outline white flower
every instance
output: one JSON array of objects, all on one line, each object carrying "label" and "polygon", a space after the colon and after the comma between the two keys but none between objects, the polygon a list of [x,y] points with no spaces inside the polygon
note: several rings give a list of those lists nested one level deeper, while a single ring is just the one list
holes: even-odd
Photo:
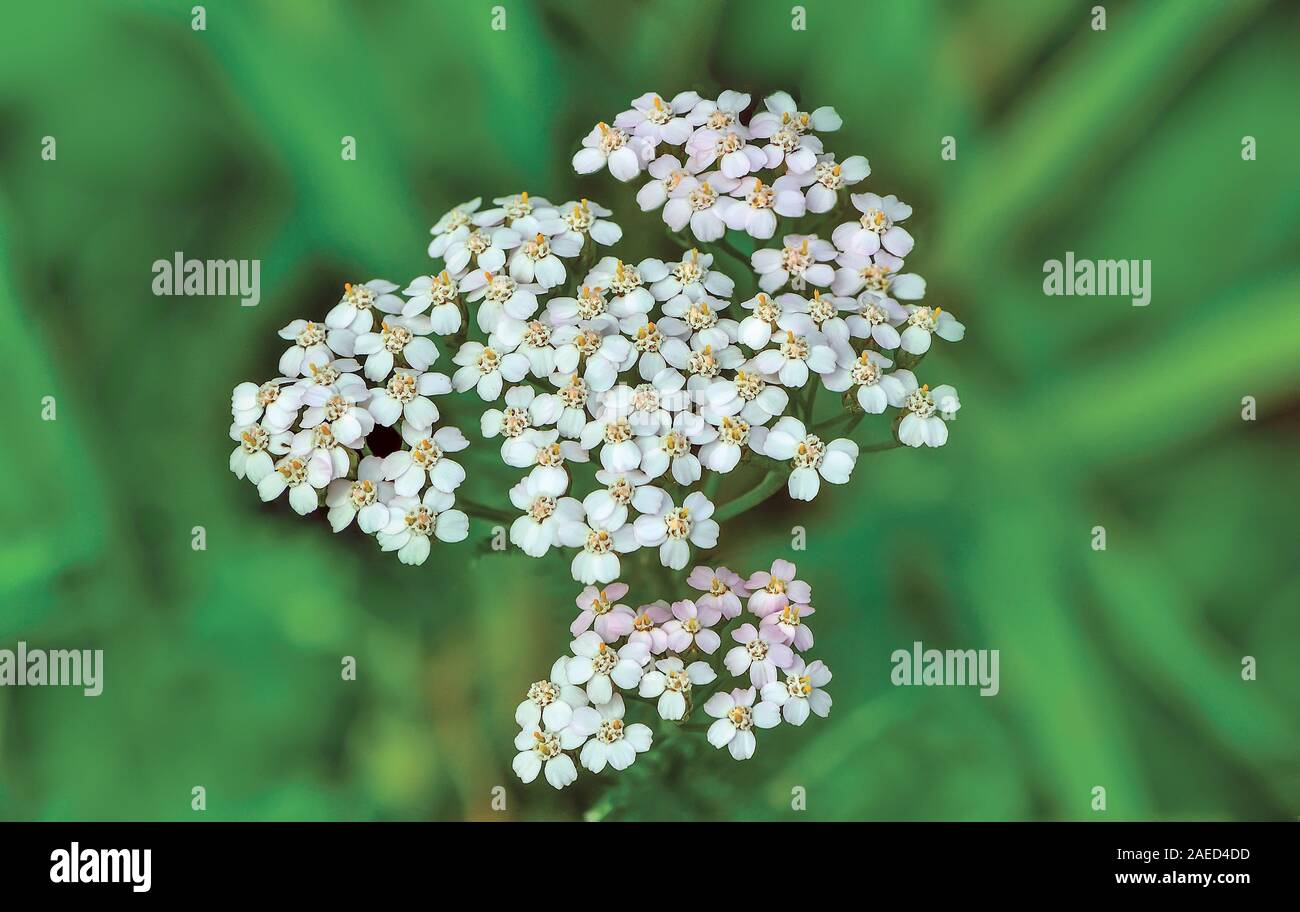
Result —
[{"label": "white flower", "polygon": [[[646,322],[648,314],[655,304],[655,298],[646,287],[646,283],[657,283],[668,275],[668,266],[658,259],[646,258],[633,266],[613,257],[603,257],[588,274],[586,282],[592,289],[605,289],[611,297],[602,311],[596,299],[579,300],[578,316],[587,319],[600,316],[606,310],[623,331],[632,331]],[[585,294],[592,294],[584,289]]]},{"label": "white flower", "polygon": [[927,446],[936,447],[943,446],[949,436],[945,420],[951,420],[960,408],[960,403],[955,389],[949,385],[941,385],[932,390],[926,385],[918,387],[915,376],[908,370],[899,370],[892,375],[902,383],[906,392],[902,407],[907,411],[898,426],[898,440],[909,447]]},{"label": "white flower", "polygon": [[556,423],[560,434],[567,438],[575,439],[579,437],[588,420],[587,405],[589,394],[585,380],[576,374],[563,375],[557,373],[550,378],[557,388],[557,395],[564,407]]},{"label": "white flower", "polygon": [[392,317],[382,321],[380,331],[364,333],[356,338],[354,351],[358,355],[367,355],[363,374],[373,382],[384,381],[394,369],[396,357],[401,356],[409,367],[421,373],[436,360],[439,354],[436,346],[426,335],[431,329],[430,317],[422,316]]},{"label": "white flower", "polygon": [[583,148],[573,156],[573,167],[578,174],[590,174],[607,167],[611,175],[623,183],[632,180],[650,160],[653,154],[653,144],[643,138],[632,136],[619,127],[612,127],[600,121],[582,141]]},{"label": "white flower", "polygon": [[850,252],[844,253],[836,259],[840,267],[832,284],[832,291],[838,296],[854,296],[864,290],[906,301],[918,300],[924,297],[926,284],[921,276],[913,274],[897,274],[903,264],[902,260],[882,250],[872,257]]},{"label": "white flower", "polygon": [[618,578],[621,568],[619,554],[637,550],[639,546],[632,525],[616,525],[617,515],[606,519],[589,517],[562,520],[557,529],[559,542],[565,547],[582,549],[571,561],[571,572],[574,579],[585,584],[608,583]]},{"label": "white flower", "polygon": [[617,472],[602,469],[596,473],[597,481],[604,486],[589,493],[581,503],[586,515],[610,527],[621,528],[627,521],[629,507],[637,503],[658,503],[657,499],[647,501],[647,497],[655,497],[649,492],[658,490],[645,487],[650,478],[644,473],[636,470]]},{"label": "white flower", "polygon": [[498,271],[505,265],[508,253],[521,245],[522,237],[517,230],[503,226],[489,227],[479,227],[471,225],[459,228],[448,237],[442,257],[448,271],[452,276],[459,277],[472,267],[476,270],[492,272]]},{"label": "white flower", "polygon": [[602,392],[613,386],[624,364],[632,353],[632,343],[609,326],[592,323],[557,328],[551,335],[556,351],[555,361],[556,369],[564,375],[574,371],[580,361],[585,362],[582,373],[586,386],[593,391]]},{"label": "white flower", "polygon": [[[623,235],[621,227],[606,217],[612,215],[612,211],[588,199],[565,203],[559,211],[559,217],[564,224],[566,230],[561,236],[571,249],[573,242],[580,249],[588,236],[597,243],[603,246],[609,246],[619,241]],[[572,254],[561,254],[567,256]]]},{"label": "white flower", "polygon": [[669,103],[665,104],[661,96],[652,92],[645,93],[632,101],[632,109],[619,114],[615,120],[615,126],[649,142],[652,148],[660,143],[680,146],[690,137],[693,127],[684,115],[689,114],[700,101],[697,93],[688,91],[677,94]]},{"label": "white flower", "polygon": [[564,464],[569,461],[585,463],[589,460],[589,452],[577,442],[570,440],[558,441],[558,429],[528,430],[512,444],[510,451],[511,464],[519,463],[516,467],[533,466],[530,477],[549,479],[552,484],[567,484],[568,474]]},{"label": "white flower", "polygon": [[429,328],[438,335],[448,335],[459,331],[462,323],[461,305],[459,299],[459,283],[446,269],[436,275],[422,275],[413,280],[402,292],[410,297],[402,311],[402,316],[411,317],[429,311]]},{"label": "white flower", "polygon": [[707,300],[710,295],[728,299],[734,291],[734,280],[720,271],[711,269],[714,259],[712,254],[702,254],[694,248],[685,254],[680,262],[666,264],[666,274],[651,286],[650,291],[656,300],[666,302],[683,295],[692,302]]},{"label": "white flower", "polygon": [[842,126],[842,119],[833,107],[825,106],[813,110],[811,114],[798,110],[798,105],[786,91],[777,91],[763,100],[766,111],[755,114],[751,122],[751,127],[766,124],[789,125],[801,134],[811,129],[823,132],[835,132]]},{"label": "white flower", "polygon": [[788,483],[790,497],[799,500],[813,500],[820,488],[820,478],[832,484],[847,484],[859,454],[858,445],[846,438],[840,438],[825,444],[818,436],[808,433],[800,419],[788,416],[778,420],[762,442],[764,454],[778,460],[790,460],[793,468]]},{"label": "white flower", "polygon": [[879,293],[864,290],[857,298],[858,308],[857,313],[846,318],[851,334],[854,338],[870,339],[881,348],[889,350],[898,348],[901,343],[901,337],[894,324],[903,322],[908,316],[906,309],[895,300]]},{"label": "white flower", "polygon": [[509,262],[509,274],[515,281],[527,284],[536,282],[543,290],[564,284],[567,274],[563,263],[560,258],[576,256],[581,251],[582,241],[580,236],[568,232],[549,238],[539,230],[532,237],[525,239],[512,255]]},{"label": "white flower", "polygon": [[677,232],[690,225],[692,233],[700,242],[709,243],[722,237],[728,225],[724,220],[729,209],[736,204],[736,200],[724,195],[732,192],[740,183],[717,172],[700,175],[698,182],[687,191],[682,186],[672,193],[663,210],[662,216],[664,221],[672,231]]},{"label": "white flower", "polygon": [[451,234],[458,230],[472,225],[475,215],[481,204],[481,198],[475,198],[453,208],[440,217],[430,230],[433,237],[429,247],[429,256],[437,258],[443,256]]},{"label": "white flower", "polygon": [[[503,352],[516,352],[527,358],[532,375],[539,378],[548,376],[556,370],[559,354],[554,344],[553,328],[541,320],[531,320],[526,323],[513,320],[503,320],[498,323],[497,331],[489,336],[488,345]],[[571,363],[576,364],[576,359]]]},{"label": "white flower", "polygon": [[294,378],[282,377],[259,385],[251,382],[240,383],[233,390],[231,400],[231,413],[235,424],[241,427],[260,422],[270,434],[275,434],[288,430],[298,416],[306,391],[304,387],[296,385]]},{"label": "white flower", "polygon": [[460,280],[460,288],[469,302],[482,301],[477,310],[476,318],[479,329],[486,333],[496,332],[502,320],[528,321],[536,312],[538,307],[536,294],[543,289],[537,285],[521,285],[508,275],[481,270],[470,273]]},{"label": "white flower", "polygon": [[864,179],[871,172],[867,159],[861,156],[852,156],[841,165],[835,162],[832,155],[820,155],[814,167],[802,173],[789,173],[775,180],[774,188],[779,194],[786,191],[797,192],[804,196],[807,212],[818,214],[831,211],[837,204],[839,191]]},{"label": "white flower", "polygon": [[[310,365],[323,366],[334,360],[334,351],[350,356],[355,337],[350,330],[340,329],[331,330],[325,324],[298,319],[293,321],[279,331],[279,337],[294,342],[282,355],[279,362],[280,373],[291,378],[308,375]],[[333,351],[327,341],[327,336],[340,343]]]},{"label": "white flower", "polygon": [[330,480],[344,477],[348,472],[350,460],[349,451],[344,448],[335,437],[329,424],[322,422],[312,428],[302,430],[294,435],[290,445],[289,455],[298,457],[309,462],[322,455],[328,460],[331,467]]},{"label": "white flower", "polygon": [[789,395],[779,386],[767,384],[758,374],[737,370],[732,379],[721,378],[712,382],[704,393],[704,404],[701,410],[702,416],[714,425],[719,425],[723,417],[738,417],[752,427],[764,425],[773,417],[784,413],[789,401]]},{"label": "white flower", "polygon": [[689,156],[689,166],[693,171],[700,172],[709,168],[716,162],[722,175],[735,181],[767,166],[767,156],[760,147],[749,142],[750,136],[748,129],[736,122],[723,130],[703,128],[696,131],[686,143],[685,150]]},{"label": "white flower", "polygon": [[272,501],[288,487],[290,504],[297,513],[305,515],[314,511],[318,505],[318,490],[325,487],[333,478],[333,466],[329,455],[319,450],[314,450],[309,458],[291,453],[280,460],[273,471],[262,478],[257,484],[259,495],[263,501]]},{"label": "white flower", "polygon": [[636,442],[636,436],[625,411],[621,415],[618,408],[604,410],[585,427],[580,438],[581,445],[588,450],[593,450],[599,445],[601,465],[607,470],[613,472],[627,472],[639,468],[641,460],[641,451]]},{"label": "white flower", "polygon": [[949,342],[958,342],[964,337],[965,326],[940,308],[921,305],[908,305],[909,314],[906,327],[901,334],[901,349],[912,354],[923,354],[929,350],[933,334]]},{"label": "white flower", "polygon": [[805,667],[803,659],[797,656],[787,672],[785,680],[777,680],[763,686],[761,690],[761,699],[781,708],[781,715],[787,723],[798,726],[806,720],[810,711],[824,718],[828,716],[832,703],[831,697],[822,689],[832,678],[831,672],[822,661],[815,661]]},{"label": "white flower", "polygon": [[587,631],[570,643],[574,656],[567,661],[566,670],[568,681],[573,685],[584,686],[589,699],[597,705],[609,702],[614,695],[614,685],[624,689],[636,688],[642,679],[643,668],[649,661],[649,650],[641,643],[628,643],[616,651],[602,640],[596,631]]},{"label": "white flower", "polygon": [[887,406],[901,407],[908,391],[895,376],[882,373],[892,362],[876,352],[864,350],[849,368],[837,370],[826,378],[826,388],[836,392],[841,392],[853,386],[857,387],[856,400],[866,414],[882,414]]},{"label": "white flower", "polygon": [[460,510],[452,509],[454,497],[430,486],[420,498],[395,496],[388,506],[389,514],[388,524],[376,534],[382,551],[397,551],[399,560],[404,564],[415,565],[423,564],[430,554],[430,537],[435,536],[442,541],[450,543],[464,540],[468,534],[468,517]]},{"label": "white flower", "polygon": [[658,504],[648,504],[634,523],[635,536],[639,544],[646,547],[658,547],[662,565],[674,570],[683,569],[690,557],[689,544],[704,549],[711,549],[716,545],[719,531],[718,523],[711,519],[714,509],[713,503],[699,491],[688,494],[681,507],[676,507],[671,497],[661,491]]},{"label": "white flower", "polygon": [[556,212],[555,207],[544,198],[531,196],[526,190],[522,192],[494,199],[495,208],[480,212],[473,218],[474,224],[483,227],[491,227],[503,224],[510,226],[520,220],[532,215],[538,218],[553,218]]},{"label": "white flower", "polygon": [[797,191],[786,190],[781,192],[774,186],[765,185],[758,177],[748,177],[741,182],[734,192],[736,198],[726,208],[722,216],[728,228],[745,232],[757,239],[764,240],[771,238],[775,231],[778,214],[792,219],[804,215],[806,206],[804,195]]},{"label": "white flower", "polygon": [[680,485],[689,486],[699,480],[702,474],[700,460],[692,451],[692,446],[706,444],[714,440],[718,432],[699,415],[681,411],[675,416],[672,427],[658,438],[641,437],[636,440],[642,451],[640,467],[652,480],[658,478],[671,469],[672,476]]},{"label": "white flower", "polygon": [[788,314],[780,320],[785,330],[783,339],[778,335],[773,341],[779,342],[776,347],[759,352],[749,363],[753,370],[766,376],[775,376],[780,384],[788,388],[801,388],[807,383],[811,370],[819,374],[829,374],[836,368],[838,361],[837,354],[829,344],[825,335],[812,327],[811,321],[791,321]]},{"label": "white flower", "polygon": [[531,783],[544,768],[546,780],[556,789],[561,789],[577,780],[577,771],[572,759],[565,751],[575,750],[581,747],[600,726],[600,714],[588,705],[574,708],[569,724],[559,729],[524,729],[516,736],[515,747],[519,752],[512,763],[512,769],[524,783]]},{"label": "white flower", "polygon": [[646,169],[653,179],[649,181],[638,191],[636,199],[642,211],[648,212],[662,207],[670,197],[684,197],[698,186],[699,181],[695,175],[685,168],[677,157],[667,154],[659,156]]},{"label": "white flower", "polygon": [[527,357],[518,353],[502,354],[477,342],[471,341],[461,346],[453,361],[460,366],[450,379],[457,392],[465,392],[473,387],[483,401],[495,401],[501,394],[505,380],[515,384],[527,374],[530,366]]},{"label": "white flower", "polygon": [[718,438],[701,448],[699,456],[702,465],[714,472],[725,473],[729,472],[737,466],[745,448],[749,443],[750,425],[739,417],[723,416],[718,425]]},{"label": "white flower", "polygon": [[841,250],[863,256],[871,256],[883,248],[887,252],[901,258],[909,254],[914,244],[913,237],[899,224],[912,214],[912,207],[901,202],[892,194],[884,197],[871,193],[851,195],[852,203],[862,214],[858,221],[841,224],[833,232],[832,239]]},{"label": "white flower", "polygon": [[705,712],[717,719],[709,728],[707,738],[715,748],[727,747],[734,759],[743,760],[751,758],[757,745],[753,728],[774,728],[780,721],[780,710],[776,705],[767,701],[754,705],[755,689],[751,688],[735,689],[731,693],[721,692],[714,694],[704,705]]},{"label": "white flower", "polygon": [[439,410],[429,397],[450,393],[452,388],[451,381],[445,374],[431,372],[419,373],[413,370],[398,368],[383,386],[373,389],[367,405],[368,411],[379,424],[390,427],[400,418],[414,426],[424,428],[430,427],[439,418]]},{"label": "white flower", "polygon": [[231,424],[230,437],[240,443],[232,452],[229,461],[230,470],[239,478],[246,478],[255,485],[275,470],[272,455],[283,455],[288,452],[293,435],[287,432],[271,433],[263,424],[253,423],[242,426]]},{"label": "white flower", "polygon": [[447,453],[459,452],[469,446],[468,441],[458,428],[447,427],[436,430],[418,428],[405,423],[402,429],[403,440],[411,448],[395,450],[383,459],[383,478],[394,482],[396,494],[400,496],[412,496],[418,493],[427,481],[436,490],[450,494],[465,480],[465,470],[460,464],[446,457]]},{"label": "white flower", "polygon": [[354,379],[353,383],[340,383],[330,387],[314,386],[305,391],[304,402],[307,407],[301,417],[301,427],[305,429],[315,428],[323,422],[329,424],[333,435],[339,444],[352,448],[359,448],[364,439],[374,428],[375,420],[367,409],[360,404],[371,397],[371,393],[355,375],[346,375]]},{"label": "white flower", "polygon": [[719,131],[729,128],[739,123],[739,116],[750,104],[750,95],[732,90],[726,90],[721,93],[716,101],[707,99],[699,101],[692,109],[687,118],[693,126]]},{"label": "white flower", "polygon": [[657,708],[661,717],[668,721],[679,721],[685,716],[688,696],[694,685],[705,685],[715,680],[717,675],[706,662],[698,661],[686,666],[680,658],[671,657],[656,661],[654,668],[642,677],[638,691],[640,696],[650,698],[658,697]]},{"label": "white flower", "polygon": [[509,494],[512,504],[524,513],[510,526],[510,541],[531,557],[543,557],[552,546],[559,546],[558,529],[566,522],[581,522],[583,518],[582,506],[576,499],[562,496],[567,486],[567,476],[529,474],[511,488]]},{"label": "white flower", "polygon": [[[851,331],[846,319],[840,314],[853,308],[854,301],[849,298],[840,298],[828,293],[824,294],[819,290],[814,290],[812,298],[804,299],[792,294],[787,297],[794,299],[782,305],[787,315],[780,322],[781,327],[794,330],[797,334],[805,332],[810,326],[822,334],[824,342],[835,352],[837,365],[843,366],[849,364],[855,356],[851,343]],[[823,380],[831,372],[822,370]]]},{"label": "white flower", "polygon": [[387,505],[394,495],[393,484],[382,480],[382,459],[375,456],[366,456],[358,464],[356,481],[342,478],[330,482],[326,495],[326,504],[329,508],[328,517],[332,530],[337,533],[348,527],[355,519],[360,529],[367,534],[374,534],[387,525],[390,517]]},{"label": "white flower", "polygon": [[488,409],[481,415],[480,424],[482,435],[487,438],[502,436],[501,457],[506,464],[521,468],[532,464],[535,456],[532,448],[521,449],[512,445],[528,431],[544,428],[555,424],[563,408],[563,404],[556,394],[537,394],[530,386],[514,386],[505,392],[505,409]]},{"label": "white flower", "polygon": [[634,762],[637,754],[650,750],[652,742],[652,732],[648,726],[638,723],[625,725],[623,719],[625,708],[622,696],[616,693],[609,702],[596,707],[602,717],[598,729],[582,748],[579,762],[592,773],[599,773],[607,764],[616,770],[623,770]]},{"label": "white flower", "polygon": [[345,284],[342,299],[330,310],[325,319],[327,328],[347,330],[356,335],[369,332],[373,325],[373,310],[377,309],[384,313],[393,314],[401,313],[403,306],[402,299],[391,293],[398,288],[394,283],[378,279],[362,284]]},{"label": "white flower", "polygon": [[524,700],[516,707],[515,720],[522,730],[529,731],[536,729],[540,723],[550,730],[556,731],[564,729],[572,721],[574,710],[587,706],[588,702],[585,692],[580,688],[568,682],[566,671],[568,658],[562,655],[553,665],[547,678],[533,683],[529,688]]},{"label": "white flower", "polygon": [[786,235],[781,249],[768,248],[755,251],[751,257],[751,263],[759,278],[759,287],[768,292],[774,292],[789,282],[794,290],[800,290],[808,284],[823,287],[829,286],[834,278],[834,269],[827,264],[839,254],[834,245],[829,242],[818,239],[816,235]]}]

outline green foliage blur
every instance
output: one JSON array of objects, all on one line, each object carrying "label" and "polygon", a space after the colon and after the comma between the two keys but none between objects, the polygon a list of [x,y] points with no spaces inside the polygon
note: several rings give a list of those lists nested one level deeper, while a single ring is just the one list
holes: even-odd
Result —
[{"label": "green foliage blur", "polygon": [[[1107,30],[1091,29],[1091,2],[805,0],[807,31],[791,30],[791,0],[503,0],[509,28],[493,32],[489,0],[208,2],[206,31],[191,30],[191,0],[5,4],[0,77],[0,337],[6,423],[0,520],[0,647],[104,648],[105,693],[91,700],[74,688],[0,688],[0,819],[1245,819],[1293,817],[1300,806],[1300,579],[1295,572],[1300,266],[1297,256],[1300,8],[1258,0],[1107,2]],[[928,277],[929,297],[968,324],[966,341],[930,353],[921,379],[957,385],[964,406],[943,450],[864,455],[851,484],[796,509],[782,494],[729,528],[707,561],[749,572],[789,555],[815,590],[817,654],[834,670],[832,716],[761,733],[755,758],[738,764],[696,735],[669,735],[627,775],[582,773],[574,788],[522,787],[511,772],[514,705],[567,647],[576,591],[563,558],[492,554],[486,524],[409,569],[362,538],[263,504],[227,470],[230,388],[272,376],[288,320],[325,314],[346,282],[381,276],[403,283],[426,269],[429,225],[454,203],[524,190],[558,201],[587,195],[616,209],[628,259],[673,253],[657,216],[637,213],[630,188],[573,175],[568,161],[581,135],[643,91],[789,89],[808,107],[835,105],[846,123],[828,147],[870,157],[869,188],[913,203],[911,267]],[[1002,691],[891,686],[889,654],[917,640],[936,648],[999,648]],[[151,262],[173,256],[262,259],[262,302],[153,296]],[[1080,257],[1151,259],[1154,299],[1045,297],[1041,264],[1070,250]],[[502,505],[509,476],[482,442],[465,492]],[[682,592],[665,571],[663,591],[631,593],[634,604]],[[792,526],[807,527],[807,552],[789,552]],[[340,681],[341,657],[357,658],[358,681]],[[1241,680],[1242,656],[1258,659],[1258,681]],[[341,160],[341,137],[357,137],[357,161]],[[1258,421],[1242,421],[1242,396],[1257,398]],[[807,789],[807,811],[790,810],[792,787]],[[1258,161],[1242,161],[1243,136],[1258,140]],[[1105,814],[1090,809],[1094,786],[1108,790]],[[191,811],[191,788],[202,785],[208,811]],[[57,160],[41,160],[44,136],[57,139]],[[208,550],[191,550],[191,529],[202,525]],[[57,398],[57,421],[40,419],[47,395]],[[943,137],[956,138],[956,160],[940,159]],[[496,785],[506,787],[507,810],[491,810]]]}]

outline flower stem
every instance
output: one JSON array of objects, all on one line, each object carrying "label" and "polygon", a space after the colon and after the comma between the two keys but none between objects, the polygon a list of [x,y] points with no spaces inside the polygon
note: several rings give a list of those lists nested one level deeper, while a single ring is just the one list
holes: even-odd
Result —
[{"label": "flower stem", "polygon": [[786,481],[786,473],[780,470],[770,470],[757,486],[738,498],[718,508],[714,517],[717,522],[721,523],[740,515],[764,502],[779,490]]},{"label": "flower stem", "polygon": [[456,506],[471,516],[489,521],[501,522],[509,524],[516,517],[506,511],[478,503],[462,496],[458,496]]}]

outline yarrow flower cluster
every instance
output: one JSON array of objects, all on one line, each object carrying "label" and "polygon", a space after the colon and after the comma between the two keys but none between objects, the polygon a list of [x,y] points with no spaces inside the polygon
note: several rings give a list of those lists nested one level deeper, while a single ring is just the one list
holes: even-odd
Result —
[{"label": "yarrow flower cluster", "polygon": [[[823,144],[842,124],[831,106],[805,111],[784,91],[768,96],[751,115],[751,96],[730,90],[710,99],[688,91],[670,97],[648,92],[585,135],[572,163],[579,174],[606,170],[621,183],[645,178],[635,197],[643,212],[659,211],[680,251],[670,256],[630,256],[612,249],[623,237],[611,210],[586,197],[557,204],[525,192],[458,205],[434,223],[428,253],[437,263],[403,287],[383,279],[349,284],[321,321],[298,319],[283,327],[279,376],[233,389],[230,470],[255,484],[263,501],[286,497],[300,515],[324,509],[335,532],[355,526],[404,563],[423,564],[433,543],[462,541],[477,507],[458,503],[472,432],[520,475],[486,518],[509,523],[509,542],[532,557],[568,549],[573,579],[588,584],[612,584],[630,552],[654,548],[662,566],[676,571],[719,543],[720,522],[785,487],[792,499],[813,500],[825,484],[847,484],[863,451],[850,435],[862,417],[897,409],[890,445],[941,447],[961,403],[954,387],[922,384],[913,371],[935,341],[959,342],[965,329],[948,311],[923,303],[926,281],[903,267],[914,246],[906,203],[858,189],[872,171],[862,155],[839,158]],[[477,429],[443,420],[439,400],[451,394],[482,405]],[[820,391],[830,391],[837,415],[816,420]],[[742,290],[725,269],[749,264]],[[778,236],[781,218],[800,223]]]},{"label": "yarrow flower cluster", "polygon": [[624,603],[630,587],[622,582],[584,588],[575,601],[579,612],[571,626],[571,655],[558,657],[546,677],[531,684],[517,708],[514,771],[527,784],[541,774],[558,790],[577,780],[579,765],[591,772],[626,769],[653,746],[652,725],[627,720],[628,702],[642,701],[645,719],[683,725],[700,711],[713,720],[706,729],[709,743],[741,761],[754,755],[758,730],[805,723],[810,714],[827,717],[833,701],[824,689],[832,674],[822,661],[806,662],[802,654],[814,644],[806,619],[814,613],[810,586],[796,577],[796,565],[780,559],[769,569],[744,578],[725,567],[696,566],[687,578],[693,596],[673,602],[656,601],[633,608]]}]

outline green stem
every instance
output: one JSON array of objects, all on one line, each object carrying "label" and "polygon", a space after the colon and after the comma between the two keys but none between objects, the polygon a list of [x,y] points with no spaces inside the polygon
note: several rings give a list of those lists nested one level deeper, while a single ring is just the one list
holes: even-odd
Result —
[{"label": "green stem", "polygon": [[515,515],[503,510],[480,504],[468,498],[458,495],[456,507],[471,516],[489,521],[501,522],[509,524],[515,519]]},{"label": "green stem", "polygon": [[720,523],[736,517],[761,504],[771,497],[785,484],[788,475],[783,471],[774,469],[769,471],[759,484],[742,496],[724,505],[717,510],[713,518]]}]

